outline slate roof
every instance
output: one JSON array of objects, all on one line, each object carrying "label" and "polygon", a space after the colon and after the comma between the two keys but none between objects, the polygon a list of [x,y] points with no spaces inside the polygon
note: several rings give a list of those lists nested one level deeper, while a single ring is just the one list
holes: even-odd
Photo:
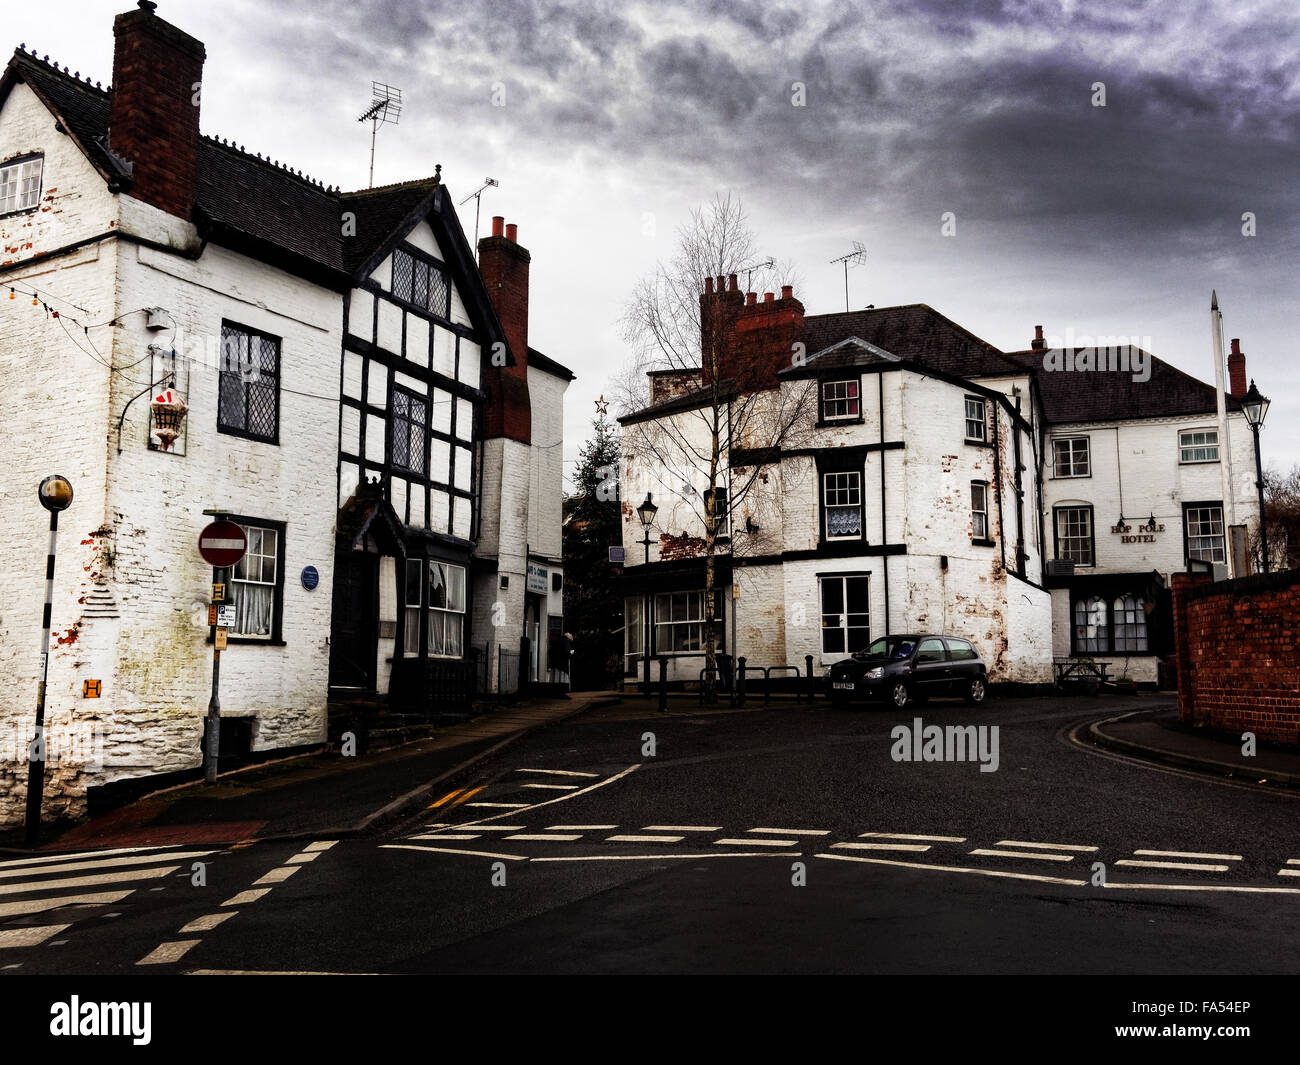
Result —
[{"label": "slate roof", "polygon": [[[857,337],[898,357],[938,371],[968,378],[982,376],[1022,373],[1023,368],[1005,357],[994,347],[927,305],[913,304],[903,306],[810,316],[805,319],[805,345],[810,358],[803,370],[814,373],[824,368],[834,368],[836,360],[846,360],[844,365],[858,365],[851,351],[843,349],[823,364],[814,357],[846,339]],[[797,368],[789,368],[784,374],[798,376]]]},{"label": "slate roof", "polygon": [[[1044,370],[1043,359],[1049,353],[1043,349],[1007,353],[1007,358],[1034,372],[1047,420],[1056,424],[1217,413],[1217,395],[1214,387],[1193,377],[1152,355],[1145,353],[1150,376],[1146,381],[1135,380],[1132,372],[1101,370],[1068,372]],[[1238,401],[1227,395],[1227,409],[1234,412],[1241,409]],[[1104,357],[1109,348],[1096,349]]]},{"label": "slate roof", "polygon": [[[205,235],[233,237],[264,251],[275,251],[308,274],[341,283],[361,272],[396,230],[430,200],[440,183],[435,178],[345,193],[225,141],[204,135],[199,142],[194,221]],[[65,69],[18,48],[0,80],[0,99],[16,79],[25,82],[62,121],[68,133],[110,184],[129,187],[129,171],[107,146],[110,105],[110,92],[75,76]],[[356,237],[344,237],[341,215],[348,210],[357,214]]]},{"label": "slate roof", "polygon": [[576,377],[571,370],[537,350],[529,346],[528,351],[528,357],[529,365],[566,381],[575,381]]}]

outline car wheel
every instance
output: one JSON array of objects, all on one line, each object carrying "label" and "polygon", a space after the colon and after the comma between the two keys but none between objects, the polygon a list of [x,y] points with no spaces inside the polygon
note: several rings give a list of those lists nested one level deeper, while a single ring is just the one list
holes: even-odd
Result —
[{"label": "car wheel", "polygon": [[966,696],[966,701],[972,705],[981,705],[985,700],[987,693],[985,678],[981,676],[971,679]]},{"label": "car wheel", "polygon": [[910,693],[905,682],[901,681],[896,681],[893,685],[890,692],[890,699],[895,708],[902,709],[906,707],[910,699]]}]

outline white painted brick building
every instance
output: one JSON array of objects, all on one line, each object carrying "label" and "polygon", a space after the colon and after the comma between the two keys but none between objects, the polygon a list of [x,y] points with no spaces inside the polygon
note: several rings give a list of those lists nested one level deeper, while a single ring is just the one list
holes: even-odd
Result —
[{"label": "white painted brick building", "polygon": [[[0,404],[8,455],[0,474],[0,551],[8,572],[0,597],[0,826],[21,820],[36,697],[46,521],[34,488],[50,472],[68,476],[76,496],[61,520],[47,702],[46,818],[83,813],[89,789],[196,771],[213,663],[207,607],[217,573],[196,552],[205,509],[225,510],[249,532],[250,552],[228,581],[236,615],[221,668],[223,743],[251,752],[291,750],[324,742],[330,685],[424,709],[450,680],[473,685],[476,646],[503,642],[491,623],[499,551],[518,574],[519,603],[504,610],[515,652],[523,635],[541,633],[539,669],[545,676],[547,619],[559,610],[559,590],[525,599],[526,554],[561,571],[559,441],[568,371],[509,333],[520,311],[513,293],[488,289],[440,178],[344,194],[221,140],[199,136],[196,84],[202,77],[204,46],[142,7],[116,19],[115,86],[109,91],[19,49],[0,78]],[[185,399],[189,411],[174,447],[159,448],[149,401],[166,386]],[[501,417],[510,376],[526,380],[541,439]],[[517,447],[506,481],[491,476],[489,455],[505,442]],[[501,513],[519,515],[518,528],[498,525]]]},{"label": "white painted brick building", "polygon": [[[808,317],[789,290],[760,302],[721,277],[702,297],[703,335],[727,334],[719,379],[757,373],[757,388],[779,390],[781,410],[794,411],[798,389],[811,389],[816,412],[774,450],[756,446],[725,449],[719,479],[730,515],[717,548],[718,649],[758,667],[811,665],[816,674],[883,634],[924,631],[949,633],[972,640],[985,658],[993,681],[1048,683],[1055,659],[1088,656],[1114,663],[1111,673],[1153,683],[1169,636],[1167,587],[1189,557],[1222,557],[1225,541],[1214,425],[1215,391],[1153,358],[1150,381],[1048,373],[1042,366],[1044,348],[1005,355],[924,305]],[[703,666],[703,520],[708,440],[702,429],[711,404],[698,371],[651,374],[652,404],[624,418],[625,674],[642,674],[648,597],[652,655],[668,657],[670,680],[696,681]],[[1255,524],[1253,444],[1232,398],[1232,508],[1241,524]],[[649,491],[658,505],[647,566],[636,507]],[[1163,526],[1152,542],[1123,540],[1153,514]],[[1065,447],[1077,448],[1075,475],[1056,460]],[[1133,528],[1109,533],[1122,508]],[[1234,390],[1245,391],[1243,363],[1233,373]],[[1089,540],[1061,536],[1087,523]],[[757,467],[761,474],[743,497],[739,488]]]}]

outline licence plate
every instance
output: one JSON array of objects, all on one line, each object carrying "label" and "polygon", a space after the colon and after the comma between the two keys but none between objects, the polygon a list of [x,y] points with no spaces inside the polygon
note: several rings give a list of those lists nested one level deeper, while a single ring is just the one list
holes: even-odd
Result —
[{"label": "licence plate", "polygon": [[839,681],[833,682],[832,687],[835,689],[853,690],[855,687],[855,683],[850,681]]}]

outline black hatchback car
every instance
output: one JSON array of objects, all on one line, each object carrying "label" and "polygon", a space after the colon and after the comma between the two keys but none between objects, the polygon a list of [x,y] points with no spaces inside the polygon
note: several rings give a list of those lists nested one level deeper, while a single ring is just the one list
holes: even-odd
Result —
[{"label": "black hatchback car", "polygon": [[827,689],[828,697],[836,706],[862,700],[886,700],[899,710],[912,702],[923,702],[934,696],[961,696],[974,705],[982,704],[987,694],[987,669],[979,653],[968,640],[954,636],[920,633],[881,637],[850,658],[830,666]]}]

